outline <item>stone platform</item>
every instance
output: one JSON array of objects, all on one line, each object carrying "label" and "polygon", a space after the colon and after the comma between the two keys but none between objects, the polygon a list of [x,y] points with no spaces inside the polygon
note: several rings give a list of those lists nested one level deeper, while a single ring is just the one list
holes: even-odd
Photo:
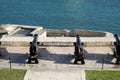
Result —
[{"label": "stone platform", "polygon": [[104,64],[103,69],[106,70],[119,70],[120,68],[120,66],[119,65],[115,65],[115,60],[112,55],[113,55],[113,48],[109,47],[84,47],[85,51],[85,65],[77,64],[78,65],[73,64],[74,59],[73,56],[74,51],[74,47],[39,47],[38,54],[39,52],[39,64],[28,64],[26,63],[28,56],[29,55],[25,54],[29,52],[29,47],[2,47],[1,49],[2,57],[0,57],[0,68],[9,68],[10,66],[9,61],[9,57],[11,57],[12,61],[12,68],[21,69],[27,69],[27,72],[25,77],[24,80],[60,80],[61,78],[67,80],[84,80],[85,78],[84,70],[102,70],[102,60],[104,57]]}]

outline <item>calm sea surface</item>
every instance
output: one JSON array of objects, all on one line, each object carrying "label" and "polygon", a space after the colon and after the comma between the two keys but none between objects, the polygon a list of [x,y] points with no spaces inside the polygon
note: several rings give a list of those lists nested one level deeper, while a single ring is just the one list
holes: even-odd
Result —
[{"label": "calm sea surface", "polygon": [[55,29],[68,29],[72,30],[75,29],[98,30],[107,31],[120,34],[120,0],[0,0],[0,24],[17,24],[30,25],[43,26],[44,28]]}]

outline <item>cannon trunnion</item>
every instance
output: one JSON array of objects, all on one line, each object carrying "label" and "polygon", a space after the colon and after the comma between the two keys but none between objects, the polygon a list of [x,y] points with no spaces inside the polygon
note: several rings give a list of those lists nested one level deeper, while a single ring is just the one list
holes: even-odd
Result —
[{"label": "cannon trunnion", "polygon": [[38,58],[37,47],[39,43],[38,40],[38,35],[36,34],[35,33],[34,38],[32,42],[30,42],[29,53],[30,53],[28,57],[28,62],[30,65],[31,61],[35,61],[36,65],[37,64],[39,63]]},{"label": "cannon trunnion", "polygon": [[75,47],[74,56],[75,57],[74,64],[77,64],[79,60],[80,62],[81,60],[81,64],[85,64],[84,57],[84,53],[83,44],[80,40],[80,36],[78,34],[76,37],[76,42],[74,44]]},{"label": "cannon trunnion", "polygon": [[119,35],[116,34],[114,35],[116,42],[114,42],[115,48],[114,52],[114,56],[117,60],[116,59],[116,64],[120,64],[120,40]]}]

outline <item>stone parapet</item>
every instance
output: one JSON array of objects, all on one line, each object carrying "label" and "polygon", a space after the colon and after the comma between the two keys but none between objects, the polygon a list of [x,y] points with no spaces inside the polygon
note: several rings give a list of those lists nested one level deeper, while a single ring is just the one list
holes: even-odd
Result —
[{"label": "stone parapet", "polygon": [[[41,44],[39,45],[46,46],[73,46],[73,44],[76,40],[76,38],[74,37],[39,37],[38,40]],[[94,47],[97,46],[95,47],[108,46],[113,46],[113,42],[115,42],[114,38],[110,38],[100,37],[81,37],[81,41],[85,44],[83,45],[87,47],[89,46],[90,47]],[[0,41],[2,46],[29,46],[29,44],[33,39],[33,37],[3,37]]]}]

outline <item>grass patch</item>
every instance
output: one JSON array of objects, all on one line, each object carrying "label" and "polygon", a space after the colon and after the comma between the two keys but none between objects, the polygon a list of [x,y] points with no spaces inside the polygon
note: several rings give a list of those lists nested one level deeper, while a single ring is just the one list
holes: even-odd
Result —
[{"label": "grass patch", "polygon": [[24,76],[26,72],[26,70],[14,69],[9,70],[11,69],[0,69],[0,80],[23,80]]},{"label": "grass patch", "polygon": [[86,80],[120,80],[120,71],[108,70],[102,70],[104,71],[100,70],[87,70],[85,71],[86,73]]}]

